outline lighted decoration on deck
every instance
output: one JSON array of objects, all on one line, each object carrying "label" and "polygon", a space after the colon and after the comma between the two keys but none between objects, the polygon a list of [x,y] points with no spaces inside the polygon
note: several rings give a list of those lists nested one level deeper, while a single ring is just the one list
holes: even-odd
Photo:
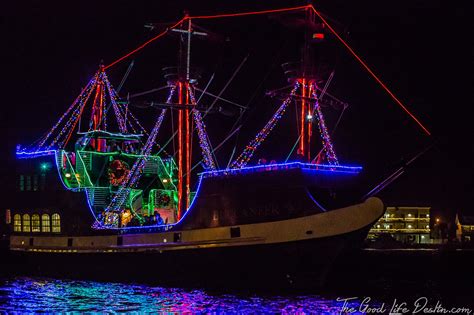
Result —
[{"label": "lighted decoration on deck", "polygon": [[245,149],[239,156],[231,165],[230,168],[234,169],[243,168],[250,160],[257,149],[267,137],[276,125],[281,118],[285,112],[296,91],[300,85],[297,81],[290,94],[284,101],[272,117],[263,128],[256,136],[246,147]]},{"label": "lighted decoration on deck", "polygon": [[[212,154],[212,151],[205,124],[202,117],[201,113],[193,107],[192,111],[193,118],[196,125],[199,141],[203,157],[204,163],[207,169],[215,170],[216,168]],[[195,97],[191,87],[188,84],[188,89],[191,101],[195,106],[196,102]]]},{"label": "lighted decoration on deck", "polygon": [[110,164],[108,170],[108,177],[110,182],[113,186],[117,186],[123,184],[126,178],[127,178],[130,171],[129,165],[125,162],[121,160],[113,160]]},{"label": "lighted decoration on deck", "polygon": [[147,161],[156,140],[156,137],[161,126],[163,120],[166,113],[166,109],[163,109],[161,112],[153,129],[151,132],[146,144],[142,149],[141,154],[143,156],[136,160],[129,173],[125,180],[123,180],[122,184],[114,197],[109,205],[105,210],[106,212],[115,211],[119,211],[128,197],[131,188],[135,187],[138,182],[139,178],[141,177],[142,171]]},{"label": "lighted decoration on deck", "polygon": [[[140,153],[141,157],[136,160],[127,176],[123,181],[119,189],[108,206],[106,207],[105,212],[118,212],[123,206],[130,193],[131,189],[136,186],[144,168],[153,147],[156,143],[156,139],[167,110],[163,108],[147,140]],[[175,91],[175,88],[171,88],[167,101],[169,104]],[[102,228],[103,222],[96,221],[92,227],[95,228]],[[136,213],[133,214],[138,216]]]},{"label": "lighted decoration on deck", "polygon": [[318,121],[318,126],[321,136],[323,148],[328,163],[332,165],[338,165],[339,163],[335,153],[331,139],[328,131],[326,125],[316,93],[317,88],[314,83],[312,91],[313,91],[312,96],[315,100],[313,112],[312,117],[316,112],[317,123]]}]

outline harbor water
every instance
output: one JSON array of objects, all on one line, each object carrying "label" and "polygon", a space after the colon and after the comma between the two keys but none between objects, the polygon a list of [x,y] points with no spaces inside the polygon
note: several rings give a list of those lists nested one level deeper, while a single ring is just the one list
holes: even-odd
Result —
[{"label": "harbor water", "polygon": [[248,287],[233,288],[231,283],[226,287],[187,287],[185,279],[180,286],[166,286],[152,281],[148,283],[137,283],[132,280],[126,282],[100,281],[93,279],[75,279],[73,269],[70,278],[47,277],[39,275],[26,275],[10,266],[4,264],[0,278],[0,310],[4,312],[116,312],[215,313],[278,313],[323,314],[406,313],[448,313],[471,314],[474,307],[474,277],[472,271],[474,252],[457,250],[442,251],[438,250],[365,250],[336,262],[323,287],[271,288],[255,290],[250,282]]}]

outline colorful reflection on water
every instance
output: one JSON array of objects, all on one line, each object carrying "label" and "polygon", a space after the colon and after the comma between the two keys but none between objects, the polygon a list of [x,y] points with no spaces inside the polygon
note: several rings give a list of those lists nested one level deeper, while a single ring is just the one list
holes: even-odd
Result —
[{"label": "colorful reflection on water", "polygon": [[[315,295],[269,296],[257,295],[217,294],[203,290],[170,288],[141,285],[114,283],[105,283],[89,281],[62,280],[42,278],[17,277],[0,281],[0,310],[8,312],[107,312],[157,312],[222,313],[232,312],[247,313],[251,312],[278,313],[302,313],[335,314],[341,312],[342,303],[334,299],[328,299]],[[351,305],[360,305],[355,300]]]}]

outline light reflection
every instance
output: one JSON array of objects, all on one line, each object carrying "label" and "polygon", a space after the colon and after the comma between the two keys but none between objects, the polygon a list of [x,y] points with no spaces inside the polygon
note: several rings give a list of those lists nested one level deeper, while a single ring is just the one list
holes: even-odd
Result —
[{"label": "light reflection", "polygon": [[[141,285],[114,283],[105,283],[89,281],[61,280],[37,278],[17,277],[0,282],[0,310],[4,311],[29,312],[100,312],[169,312],[214,313],[233,312],[246,313],[250,312],[293,313],[307,313],[332,314],[341,312],[342,302],[315,295],[281,296],[269,296],[222,294],[209,293],[204,290],[170,288]],[[351,305],[358,306],[359,302],[355,301]]]}]

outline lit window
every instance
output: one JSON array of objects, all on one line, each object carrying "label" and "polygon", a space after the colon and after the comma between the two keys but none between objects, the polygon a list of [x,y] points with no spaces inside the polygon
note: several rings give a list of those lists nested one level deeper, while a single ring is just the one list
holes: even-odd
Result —
[{"label": "lit window", "polygon": [[53,214],[51,218],[52,218],[52,232],[55,233],[59,233],[61,232],[60,219],[60,215],[56,213],[54,214]]},{"label": "lit window", "polygon": [[31,218],[31,231],[34,232],[40,232],[40,218],[38,214],[33,214]]},{"label": "lit window", "polygon": [[43,214],[41,217],[41,231],[44,232],[48,233],[51,232],[50,216],[47,214]]},{"label": "lit window", "polygon": [[15,213],[13,222],[14,224],[14,232],[21,232],[21,218],[20,214],[16,214]]},{"label": "lit window", "polygon": [[31,227],[30,218],[29,214],[24,214],[22,220],[23,218],[22,224],[23,228],[23,232],[31,232]]}]

